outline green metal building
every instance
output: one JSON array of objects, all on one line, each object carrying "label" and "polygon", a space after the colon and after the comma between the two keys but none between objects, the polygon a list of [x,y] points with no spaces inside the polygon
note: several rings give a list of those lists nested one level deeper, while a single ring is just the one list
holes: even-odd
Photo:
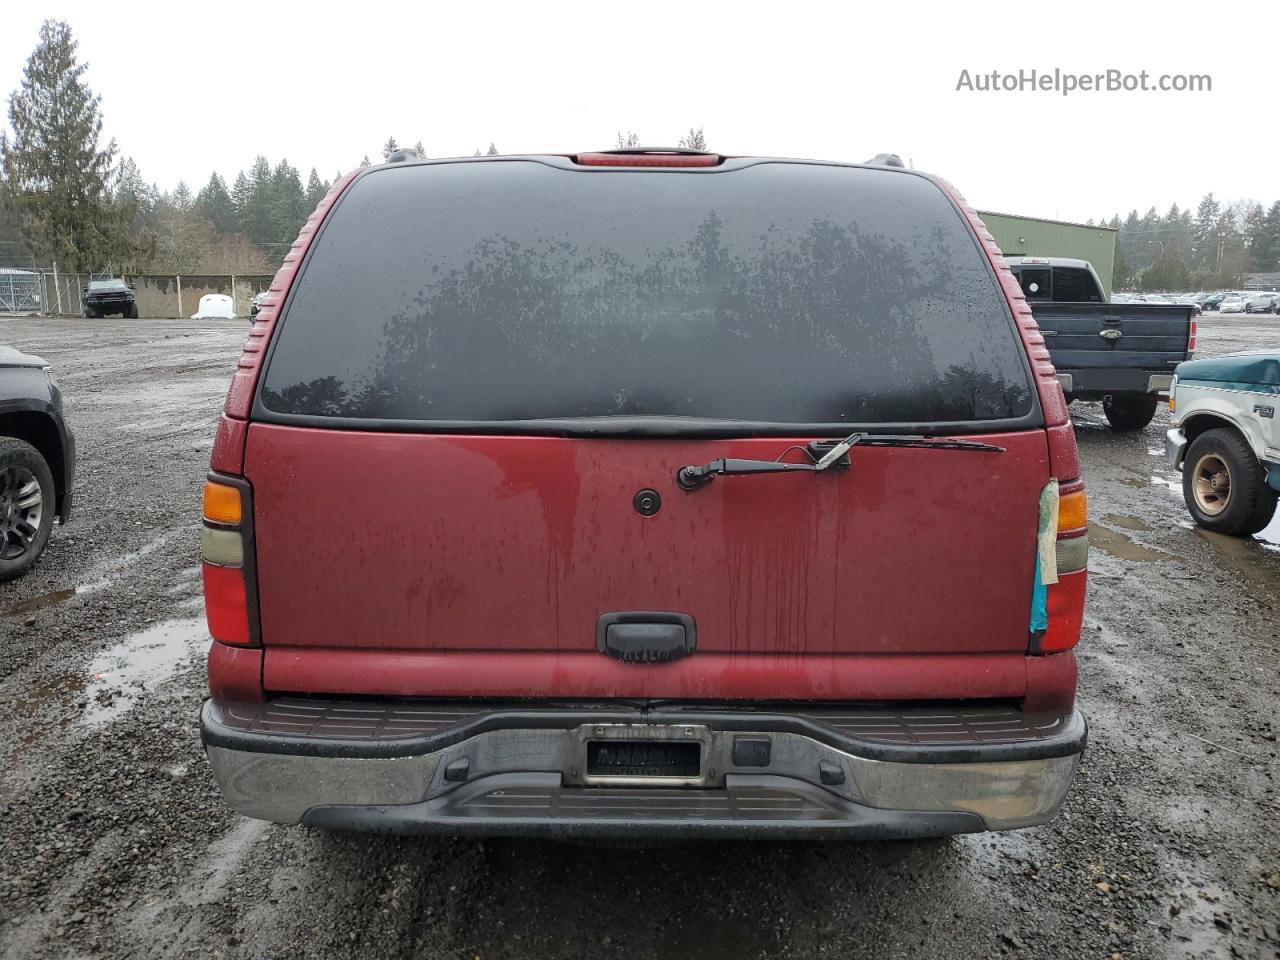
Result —
[{"label": "green metal building", "polygon": [[1011,255],[1077,258],[1090,262],[1101,280],[1107,297],[1111,296],[1115,251],[1118,231],[1113,228],[979,211],[980,216],[987,226],[1004,254]]}]

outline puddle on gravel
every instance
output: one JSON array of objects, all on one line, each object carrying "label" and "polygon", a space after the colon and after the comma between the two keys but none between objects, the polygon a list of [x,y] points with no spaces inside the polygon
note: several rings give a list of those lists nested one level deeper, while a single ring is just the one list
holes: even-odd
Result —
[{"label": "puddle on gravel", "polygon": [[1137,518],[1125,515],[1112,514],[1108,514],[1103,517],[1104,521],[1114,527],[1119,527],[1126,530],[1143,531],[1150,531],[1151,529],[1149,525]]},{"label": "puddle on gravel", "polygon": [[90,679],[84,691],[89,701],[81,721],[89,725],[98,725],[111,721],[131,708],[140,696],[175,673],[191,657],[202,651],[209,639],[203,618],[189,618],[162,622],[133,635],[98,655],[88,668]]},{"label": "puddle on gravel", "polygon": [[[1170,555],[1164,552],[1138,543],[1123,533],[1092,523],[1089,528],[1089,543],[1091,548],[1095,548],[1120,559],[1141,562],[1147,562],[1170,559]],[[1130,529],[1140,529],[1135,526]]]},{"label": "puddle on gravel", "polygon": [[1150,476],[1150,485],[1163,487],[1181,498],[1182,495],[1182,482],[1180,478],[1172,478],[1160,476]]},{"label": "puddle on gravel", "polygon": [[57,589],[13,604],[4,611],[6,617],[15,618],[62,603],[75,597],[96,593],[112,585],[127,568],[157,550],[176,535],[177,531],[168,531],[134,551],[96,564],[86,575],[86,582],[76,586]]}]

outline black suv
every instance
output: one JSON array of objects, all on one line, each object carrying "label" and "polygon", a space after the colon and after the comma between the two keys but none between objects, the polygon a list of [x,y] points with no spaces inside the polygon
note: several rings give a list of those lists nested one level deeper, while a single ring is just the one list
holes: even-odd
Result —
[{"label": "black suv", "polygon": [[0,582],[20,576],[37,560],[47,543],[55,516],[64,524],[70,517],[75,460],[74,437],[63,418],[61,394],[43,359],[0,345]]},{"label": "black suv", "polygon": [[136,319],[138,315],[134,289],[121,279],[92,280],[83,291],[84,315],[88,318],[101,318],[109,314],[118,314],[122,317]]}]

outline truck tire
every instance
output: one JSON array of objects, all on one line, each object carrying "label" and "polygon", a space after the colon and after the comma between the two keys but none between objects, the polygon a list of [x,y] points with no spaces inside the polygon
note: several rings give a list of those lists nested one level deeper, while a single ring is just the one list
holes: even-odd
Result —
[{"label": "truck tire", "polygon": [[1104,412],[1113,429],[1120,431],[1136,431],[1144,428],[1153,420],[1158,400],[1154,394],[1120,394],[1104,400]]},{"label": "truck tire", "polygon": [[1207,530],[1233,536],[1249,536],[1267,527],[1276,509],[1277,493],[1267,485],[1265,472],[1249,445],[1236,430],[1219,427],[1199,435],[1188,447],[1183,467],[1183,489],[1186,505],[1196,523]]},{"label": "truck tire", "polygon": [[30,444],[15,438],[0,438],[0,582],[12,579],[26,572],[41,555],[48,540],[54,519],[56,493],[52,472],[42,455]]},{"label": "truck tire", "polygon": [[135,303],[127,309],[125,316],[129,319],[138,319],[138,309]]}]

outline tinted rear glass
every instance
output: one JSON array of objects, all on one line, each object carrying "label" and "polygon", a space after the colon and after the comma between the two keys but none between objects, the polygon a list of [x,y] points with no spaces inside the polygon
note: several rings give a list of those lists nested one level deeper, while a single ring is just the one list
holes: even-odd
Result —
[{"label": "tinted rear glass", "polygon": [[1053,271],[1053,299],[1062,302],[1100,302],[1102,298],[1097,284],[1090,272],[1086,269],[1073,267],[1055,267]]},{"label": "tinted rear glass", "polygon": [[776,162],[713,173],[564,170],[534,160],[413,166],[375,171],[353,184],[317,240],[282,322],[260,393],[263,406],[276,413],[393,420],[489,422],[553,418],[664,416],[814,424],[959,421],[1013,418],[1030,413],[1031,396],[1023,351],[986,262],[960,215],[937,186],[920,177],[887,171]]}]

